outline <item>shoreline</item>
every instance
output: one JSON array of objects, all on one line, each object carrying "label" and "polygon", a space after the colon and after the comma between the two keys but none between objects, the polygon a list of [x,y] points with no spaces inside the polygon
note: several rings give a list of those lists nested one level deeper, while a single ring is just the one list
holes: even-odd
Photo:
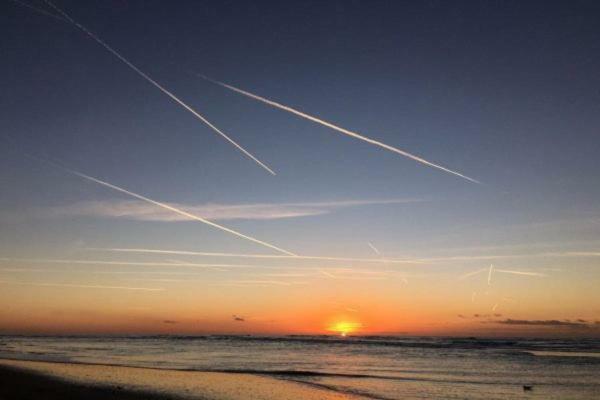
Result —
[{"label": "shoreline", "polygon": [[28,361],[0,359],[0,400],[10,399],[31,400],[46,399],[50,400],[67,398],[75,400],[82,399],[98,400],[111,399],[136,400],[146,399],[151,400],[199,399],[203,400],[274,400],[278,399],[335,400],[358,400],[364,397],[341,393],[311,385],[251,374],[157,369],[149,367],[133,367],[76,363],[36,361]]}]

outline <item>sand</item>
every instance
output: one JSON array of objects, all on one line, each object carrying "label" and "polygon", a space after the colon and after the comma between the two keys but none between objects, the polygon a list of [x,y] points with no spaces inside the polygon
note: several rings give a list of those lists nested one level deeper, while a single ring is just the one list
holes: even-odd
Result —
[{"label": "sand", "polygon": [[305,384],[248,374],[237,374],[210,372],[181,371],[115,366],[7,360],[0,360],[0,400],[11,399],[83,399],[192,399],[215,400],[279,400],[283,399],[324,400],[357,400],[362,398],[315,387]]}]

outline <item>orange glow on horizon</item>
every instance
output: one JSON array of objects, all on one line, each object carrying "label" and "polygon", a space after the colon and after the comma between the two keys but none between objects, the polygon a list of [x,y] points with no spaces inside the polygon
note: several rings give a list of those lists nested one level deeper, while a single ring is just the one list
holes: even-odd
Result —
[{"label": "orange glow on horizon", "polygon": [[359,329],[363,327],[363,324],[358,322],[342,321],[338,321],[340,322],[336,322],[328,327],[327,330],[331,332],[335,332],[339,334],[344,337],[351,333],[358,331]]}]

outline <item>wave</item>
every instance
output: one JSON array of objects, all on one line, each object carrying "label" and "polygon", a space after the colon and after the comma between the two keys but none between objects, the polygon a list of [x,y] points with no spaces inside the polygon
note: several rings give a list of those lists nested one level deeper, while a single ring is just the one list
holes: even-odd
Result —
[{"label": "wave", "polygon": [[316,371],[296,370],[270,370],[248,369],[206,369],[201,372],[211,372],[247,374],[273,376],[273,377],[303,382],[300,378],[333,378],[356,379],[370,379],[385,380],[402,381],[421,382],[444,383],[465,384],[488,385],[514,385],[513,381],[501,381],[489,382],[477,380],[459,379],[450,379],[400,376],[366,374],[336,373]]},{"label": "wave", "polygon": [[86,349],[91,351],[100,350],[101,345],[126,340],[134,343],[140,341],[173,342],[171,343],[201,341],[221,343],[247,342],[258,343],[276,343],[293,344],[312,346],[324,345],[333,346],[370,346],[402,348],[442,349],[455,350],[495,350],[522,356],[532,356],[531,351],[591,352],[600,353],[600,339],[557,339],[489,338],[425,337],[393,336],[354,336],[344,337],[328,335],[297,335],[275,336],[239,335],[200,335],[194,336],[172,335],[144,336],[57,336],[53,337],[45,336],[0,336],[0,347],[5,348],[4,340],[22,339],[45,342],[55,340],[83,341],[94,340],[94,346]]}]

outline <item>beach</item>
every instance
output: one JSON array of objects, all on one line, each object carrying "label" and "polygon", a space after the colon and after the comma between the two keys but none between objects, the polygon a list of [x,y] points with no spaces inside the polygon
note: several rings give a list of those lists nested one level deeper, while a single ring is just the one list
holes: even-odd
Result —
[{"label": "beach", "polygon": [[[135,399],[139,398],[230,399],[374,399],[397,400],[454,398],[478,400],[517,398],[552,400],[573,399],[586,400],[596,398],[600,387],[600,340],[483,339],[410,337],[262,336],[219,336],[186,337],[50,337],[0,336],[0,400],[11,399],[98,398]],[[525,385],[534,387],[529,391],[522,390]]]},{"label": "beach", "polygon": [[303,399],[344,400],[361,399],[361,397],[338,393],[304,384],[248,374],[163,370],[148,368],[28,361],[0,360],[0,400],[19,399],[25,400],[44,399],[132,399],[188,399],[221,400],[254,399],[259,400],[290,399]]}]

